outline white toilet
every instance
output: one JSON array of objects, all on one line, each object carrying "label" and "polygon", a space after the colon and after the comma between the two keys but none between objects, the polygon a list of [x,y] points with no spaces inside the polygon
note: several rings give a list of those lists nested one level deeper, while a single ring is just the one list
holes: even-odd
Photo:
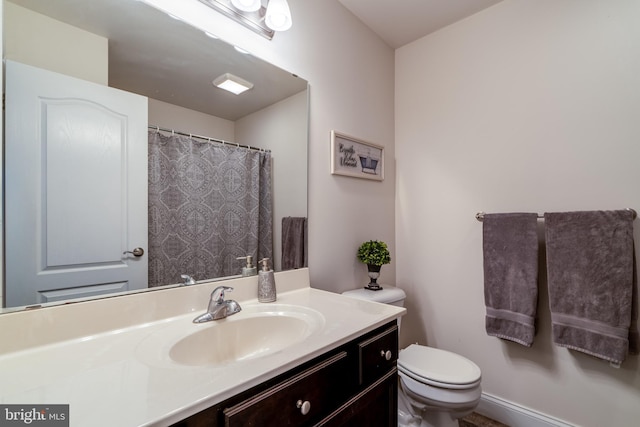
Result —
[{"label": "white toilet", "polygon": [[[397,363],[399,376],[398,405],[398,426],[403,427],[441,427],[458,426],[458,419],[470,414],[477,406],[481,396],[481,370],[475,363],[455,353],[411,343],[406,349],[400,350]],[[399,306],[403,306],[406,295],[402,289],[384,285],[384,290],[372,291],[363,288],[344,292],[346,296]]]}]

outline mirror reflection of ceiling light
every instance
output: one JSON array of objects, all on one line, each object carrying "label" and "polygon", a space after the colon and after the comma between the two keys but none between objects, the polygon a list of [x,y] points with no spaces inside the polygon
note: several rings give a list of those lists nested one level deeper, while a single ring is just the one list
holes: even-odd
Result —
[{"label": "mirror reflection of ceiling light", "polygon": [[217,87],[228,91],[238,95],[252,88],[253,84],[239,77],[229,73],[226,73],[213,80],[213,84]]}]

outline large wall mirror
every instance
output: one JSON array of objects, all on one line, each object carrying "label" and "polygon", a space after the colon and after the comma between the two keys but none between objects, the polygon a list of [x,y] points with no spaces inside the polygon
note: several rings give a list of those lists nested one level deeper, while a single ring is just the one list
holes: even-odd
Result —
[{"label": "large wall mirror", "polygon": [[[271,242],[272,265],[276,271],[282,270],[282,223],[288,220],[303,220],[288,226],[300,227],[307,215],[308,82],[141,2],[130,0],[3,0],[3,31],[6,99],[4,152],[5,215],[3,241],[5,248],[2,312],[77,300],[180,285],[180,274],[190,274],[199,282],[240,275],[245,262],[236,258],[248,255],[238,242],[244,238],[227,233],[227,244],[238,244],[224,256],[203,246],[188,249],[182,235],[206,230],[216,236],[245,227],[239,211],[257,222],[270,224],[266,241]],[[148,260],[150,242],[145,239],[155,233],[165,237],[165,253],[181,260],[164,278],[150,285],[154,262]],[[202,164],[209,147],[227,147],[230,151],[215,154],[226,165],[239,160],[242,168],[251,171],[266,163],[271,167],[246,180],[236,166],[209,170]],[[253,88],[238,96],[213,86],[213,79],[228,73],[250,82]],[[168,184],[166,193],[155,192],[153,185],[173,175],[195,189],[196,195],[185,195]],[[225,191],[241,201],[266,198],[267,212],[243,205],[238,208],[220,194]],[[179,214],[152,207],[155,199],[165,202],[185,199],[190,208]],[[105,273],[143,265],[144,279],[110,278]],[[153,144],[173,147],[176,156],[190,155],[186,169],[176,168],[174,154],[152,151]],[[225,268],[206,273],[199,253],[209,251]],[[226,210],[220,215],[208,216],[205,204],[212,200],[221,203]],[[144,210],[144,224],[134,226],[128,209],[134,206]],[[90,269],[105,277],[90,285],[82,282]],[[157,228],[162,221],[181,231],[174,235]],[[145,164],[134,168],[133,153],[138,150]],[[86,117],[100,125],[77,125],[78,117]],[[256,191],[269,183],[268,197]],[[107,223],[117,224],[118,233],[108,231]],[[97,135],[100,143],[85,145]],[[129,115],[118,108],[136,109]],[[113,95],[123,97],[112,105]],[[26,266],[26,274],[15,265]],[[33,284],[36,290],[22,291]],[[220,187],[220,193],[208,191]],[[128,187],[127,180],[138,186]]]}]

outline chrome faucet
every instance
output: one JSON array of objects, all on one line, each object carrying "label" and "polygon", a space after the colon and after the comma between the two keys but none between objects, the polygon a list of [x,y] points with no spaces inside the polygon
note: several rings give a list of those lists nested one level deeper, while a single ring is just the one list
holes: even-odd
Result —
[{"label": "chrome faucet", "polygon": [[180,276],[184,281],[182,285],[184,286],[197,284],[196,283],[196,280],[192,277],[188,275],[184,274]]},{"label": "chrome faucet", "polygon": [[233,291],[233,287],[219,286],[211,293],[210,301],[208,307],[207,312],[197,317],[192,321],[195,323],[202,323],[214,320],[222,319],[242,311],[240,306],[235,300],[225,300],[225,291],[229,292]]}]

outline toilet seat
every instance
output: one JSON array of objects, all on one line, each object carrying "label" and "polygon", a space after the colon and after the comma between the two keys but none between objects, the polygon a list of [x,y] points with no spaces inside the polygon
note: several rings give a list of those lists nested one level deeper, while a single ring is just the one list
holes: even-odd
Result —
[{"label": "toilet seat", "polygon": [[481,387],[479,383],[474,387],[463,389],[457,389],[445,388],[429,385],[423,382],[415,380],[399,371],[399,394],[405,396],[409,399],[411,407],[421,409],[433,409],[450,411],[452,410],[463,411],[476,406],[480,400],[482,391]]},{"label": "toilet seat", "polygon": [[462,356],[448,351],[419,345],[413,344],[400,351],[397,363],[399,371],[417,381],[436,387],[447,389],[468,389],[478,386],[481,380],[481,370],[476,364]]}]

